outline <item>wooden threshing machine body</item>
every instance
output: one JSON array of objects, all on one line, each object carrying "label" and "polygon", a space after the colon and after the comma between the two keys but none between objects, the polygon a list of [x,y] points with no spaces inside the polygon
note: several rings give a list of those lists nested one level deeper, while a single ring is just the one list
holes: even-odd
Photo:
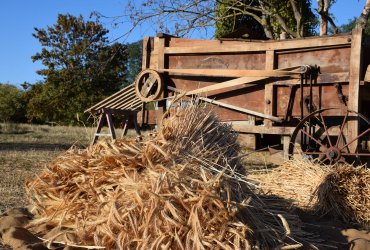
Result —
[{"label": "wooden threshing machine body", "polygon": [[[273,137],[282,138],[287,151],[290,143],[300,143],[305,139],[306,146],[311,143],[311,147],[325,146],[325,150],[320,149],[321,154],[327,154],[328,148],[338,140],[339,132],[344,134],[340,140],[346,140],[339,144],[350,147],[358,153],[359,142],[346,144],[362,133],[370,115],[370,72],[367,76],[367,67],[370,63],[370,38],[364,35],[362,30],[354,30],[351,34],[276,41],[216,40],[199,40],[179,38],[161,34],[156,37],[146,37],[143,41],[143,53],[142,68],[155,70],[162,77],[163,90],[157,99],[157,110],[147,111],[145,119],[149,123],[155,123],[157,118],[168,106],[167,97],[173,96],[175,92],[188,92],[198,94],[208,102],[215,104],[215,110],[222,121],[231,122],[235,130],[249,135],[252,145],[256,142],[256,138],[269,138]],[[363,148],[361,152],[368,152],[367,139],[369,134],[367,132],[360,138]],[[307,132],[298,131],[295,136],[300,138],[295,142],[289,141],[297,126]],[[310,123],[310,129],[299,123],[305,117],[316,112],[313,116],[305,121]],[[324,141],[325,134],[319,133],[320,127],[324,127],[332,134]],[[365,122],[350,118],[358,112],[363,114]],[[341,117],[340,122],[330,130],[331,120]],[[320,143],[316,141],[312,137],[319,137]],[[321,123],[311,121],[320,118]],[[206,86],[217,86],[207,89]],[[331,108],[321,112],[316,111]]]}]

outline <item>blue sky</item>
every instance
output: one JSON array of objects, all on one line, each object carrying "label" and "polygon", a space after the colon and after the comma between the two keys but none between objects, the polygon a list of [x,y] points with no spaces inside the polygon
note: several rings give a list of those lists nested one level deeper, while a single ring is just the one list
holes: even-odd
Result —
[{"label": "blue sky", "polygon": [[[35,71],[42,68],[41,63],[32,63],[31,56],[41,50],[39,43],[32,35],[35,27],[42,28],[53,25],[56,21],[57,13],[77,15],[81,14],[87,18],[92,11],[97,11],[107,16],[117,16],[123,13],[126,4],[126,0],[21,0],[2,0],[0,3],[0,61],[0,83],[5,83],[20,84],[26,81],[32,83],[43,79]],[[366,0],[337,0],[331,11],[335,13],[337,26],[345,23],[351,18],[360,14]],[[137,30],[127,38],[118,40],[122,42],[130,42],[138,40],[145,36],[153,35],[156,33],[149,24]],[[101,20],[110,31],[108,38],[112,40],[127,32],[129,28],[129,24],[123,24],[114,29],[108,20]],[[316,5],[316,0],[311,1]]]}]

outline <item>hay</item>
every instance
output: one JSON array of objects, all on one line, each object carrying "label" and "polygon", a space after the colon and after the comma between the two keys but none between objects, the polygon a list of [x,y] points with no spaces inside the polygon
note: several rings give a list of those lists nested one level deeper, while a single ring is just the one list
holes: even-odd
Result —
[{"label": "hay", "polygon": [[298,248],[302,245],[292,239],[297,235],[303,235],[295,224],[300,225],[297,216],[288,214],[280,210],[282,206],[276,200],[269,208],[265,208],[264,202],[253,194],[248,183],[243,177],[243,172],[237,155],[239,146],[236,142],[236,135],[228,125],[219,123],[217,119],[206,107],[191,106],[184,109],[173,109],[162,122],[162,126],[155,137],[146,138],[140,142],[133,139],[117,140],[112,143],[102,142],[85,150],[71,149],[58,157],[35,179],[27,182],[27,192],[36,217],[27,227],[51,243],[56,241],[75,246],[101,246],[111,249],[153,248],[176,249],[202,249],[207,248],[218,249],[248,249],[256,245],[266,249],[282,247]]},{"label": "hay", "polygon": [[252,180],[258,183],[261,190],[265,195],[274,195],[285,199],[291,202],[292,205],[305,209],[311,209],[313,205],[317,202],[317,196],[313,193],[316,189],[323,181],[326,175],[330,172],[330,168],[321,165],[304,159],[292,159],[287,161],[286,161],[281,165],[272,169],[260,171],[253,171],[248,175],[248,179]]},{"label": "hay", "polygon": [[316,192],[318,197],[318,200],[316,209],[323,214],[329,214],[337,216],[347,222],[355,222],[360,224],[364,227],[368,229],[370,228],[370,170],[363,166],[357,167],[349,165],[340,165],[335,168],[325,179],[322,184],[318,187]]}]

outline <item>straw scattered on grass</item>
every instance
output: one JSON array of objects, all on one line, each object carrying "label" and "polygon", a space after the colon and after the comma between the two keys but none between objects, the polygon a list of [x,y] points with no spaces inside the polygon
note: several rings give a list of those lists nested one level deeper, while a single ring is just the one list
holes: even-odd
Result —
[{"label": "straw scattered on grass", "polygon": [[283,164],[275,168],[267,170],[251,171],[247,178],[258,183],[261,190],[265,195],[274,195],[285,199],[291,202],[292,205],[305,209],[309,209],[316,203],[317,198],[314,194],[315,189],[321,184],[325,177],[330,172],[330,168],[308,160],[300,159],[294,159],[283,162]]}]

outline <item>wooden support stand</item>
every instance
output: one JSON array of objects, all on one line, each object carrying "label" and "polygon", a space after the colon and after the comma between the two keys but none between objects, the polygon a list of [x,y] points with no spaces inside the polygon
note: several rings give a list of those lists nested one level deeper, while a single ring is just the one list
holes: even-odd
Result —
[{"label": "wooden support stand", "polygon": [[[128,130],[129,122],[132,120],[134,124],[135,132],[136,130],[137,136],[141,134],[139,126],[137,122],[137,112],[133,111],[118,110],[110,109],[104,109],[104,108],[98,111],[99,115],[100,114],[97,127],[92,141],[92,145],[96,143],[99,137],[103,136],[107,136],[112,138],[112,140],[116,139],[116,135],[112,117],[113,114],[119,115],[123,115],[124,119],[122,129],[122,137],[126,135]],[[106,120],[109,131],[109,133],[101,133],[105,120]]]}]

